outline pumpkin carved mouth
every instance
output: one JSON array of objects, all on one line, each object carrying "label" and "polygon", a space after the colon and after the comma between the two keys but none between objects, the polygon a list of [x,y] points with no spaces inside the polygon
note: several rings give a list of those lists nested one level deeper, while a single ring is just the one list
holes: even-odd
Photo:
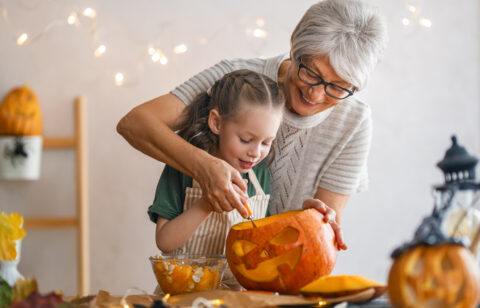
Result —
[{"label": "pumpkin carved mouth", "polygon": [[336,259],[337,252],[334,240],[334,233],[330,225],[323,221],[323,215],[313,209],[288,212],[254,221],[257,227],[253,228],[250,222],[241,223],[233,226],[227,237],[226,254],[228,263],[233,273],[242,286],[248,289],[266,290],[293,294],[297,294],[301,287],[321,276],[329,274],[333,269]]}]

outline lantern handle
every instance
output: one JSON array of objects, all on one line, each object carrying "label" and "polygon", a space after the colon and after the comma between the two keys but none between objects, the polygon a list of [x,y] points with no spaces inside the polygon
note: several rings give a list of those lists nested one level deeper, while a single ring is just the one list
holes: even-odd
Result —
[{"label": "lantern handle", "polygon": [[446,199],[446,201],[442,200],[441,201],[442,204],[438,206],[435,202],[434,207],[432,215],[438,217],[441,221],[446,211],[451,205],[454,197],[458,189],[458,185],[452,185],[452,187],[444,191],[448,192],[448,196]]}]

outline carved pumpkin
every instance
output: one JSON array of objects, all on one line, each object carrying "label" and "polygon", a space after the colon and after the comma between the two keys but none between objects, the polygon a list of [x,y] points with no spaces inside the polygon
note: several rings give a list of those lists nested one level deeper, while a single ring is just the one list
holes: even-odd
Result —
[{"label": "carved pumpkin", "polygon": [[461,245],[451,244],[444,244],[432,246],[420,245],[406,251],[395,259],[389,274],[388,287],[388,293],[390,300],[394,307],[401,308],[443,307],[462,308],[477,307],[480,298],[479,290],[480,286],[478,265],[470,251]]},{"label": "carved pumpkin", "polygon": [[233,226],[228,235],[226,245],[226,256],[231,270],[241,285],[247,289],[275,291],[283,293],[297,294],[300,288],[323,275],[327,275],[332,271],[336,261],[337,251],[333,231],[330,225],[323,221],[323,215],[313,208],[307,210],[286,212],[255,221],[256,227],[250,222],[245,222]]},{"label": "carved pumpkin", "polygon": [[301,288],[300,291],[303,295],[311,297],[334,298],[357,294],[365,291],[369,289],[373,289],[372,296],[366,300],[368,300],[381,295],[387,291],[387,287],[377,282],[359,275],[339,275],[335,276],[323,276],[316,280]]},{"label": "carved pumpkin", "polygon": [[5,97],[0,108],[0,135],[28,136],[37,135],[41,135],[42,131],[42,119],[40,107],[36,95],[31,91],[29,87],[25,85],[25,86],[12,89]]}]

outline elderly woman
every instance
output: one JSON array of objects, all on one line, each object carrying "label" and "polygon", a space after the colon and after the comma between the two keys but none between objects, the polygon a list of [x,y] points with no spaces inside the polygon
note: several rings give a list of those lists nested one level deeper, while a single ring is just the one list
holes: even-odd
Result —
[{"label": "elderly woman", "polygon": [[368,77],[382,56],[386,41],[386,28],[384,20],[375,9],[358,0],[324,0],[309,8],[292,33],[290,53],[267,59],[241,59],[225,60],[205,70],[179,86],[170,93],[154,99],[134,108],[118,124],[117,130],[132,146],[148,155],[198,180],[207,199],[216,211],[229,211],[235,208],[245,217],[247,213],[242,205],[246,198],[246,186],[238,172],[233,167],[186,142],[172,130],[185,106],[191,102],[198,93],[206,90],[226,73],[240,69],[249,69],[266,75],[275,80],[283,91],[286,101],[286,108],[283,122],[273,146],[273,160],[269,167],[271,174],[271,199],[269,207],[270,215],[290,210],[313,207],[325,214],[325,220],[330,222],[336,234],[338,248],[347,249],[341,233],[340,219],[350,194],[367,189],[367,170],[366,165],[371,139],[371,113],[368,105],[356,99],[354,94],[366,86]]}]

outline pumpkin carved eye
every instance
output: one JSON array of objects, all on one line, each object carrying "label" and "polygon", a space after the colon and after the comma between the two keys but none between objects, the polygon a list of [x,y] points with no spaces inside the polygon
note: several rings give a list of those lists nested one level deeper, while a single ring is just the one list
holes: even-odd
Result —
[{"label": "pumpkin carved eye", "polygon": [[238,240],[233,243],[232,248],[234,252],[237,256],[242,257],[251,251],[256,247],[258,246],[258,245],[252,242],[245,240]]},{"label": "pumpkin carved eye", "polygon": [[299,235],[299,231],[291,226],[287,226],[278,233],[271,239],[269,241],[270,244],[278,246],[281,246],[294,243],[298,240]]}]

